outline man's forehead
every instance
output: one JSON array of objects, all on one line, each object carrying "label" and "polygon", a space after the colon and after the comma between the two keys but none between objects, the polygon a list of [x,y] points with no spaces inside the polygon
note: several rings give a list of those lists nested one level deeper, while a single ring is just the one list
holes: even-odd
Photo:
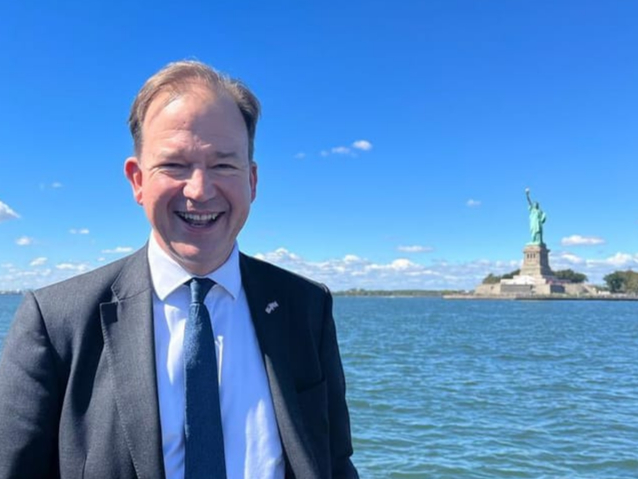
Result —
[{"label": "man's forehead", "polygon": [[[217,148],[212,145],[206,145],[197,151],[206,159],[216,160],[223,159],[240,158],[239,153],[231,147],[225,148]],[[159,159],[167,159],[180,158],[188,154],[192,149],[183,147],[179,145],[174,145],[170,146],[165,146],[155,153],[155,157]]]},{"label": "man's forehead", "polygon": [[236,102],[229,94],[222,90],[197,79],[193,79],[167,86],[161,90],[154,96],[149,105],[145,115],[142,127],[146,124],[151,122],[170,105],[177,101],[186,97],[194,97],[201,101],[203,105],[206,103],[214,105],[222,103],[235,106],[239,110]]}]

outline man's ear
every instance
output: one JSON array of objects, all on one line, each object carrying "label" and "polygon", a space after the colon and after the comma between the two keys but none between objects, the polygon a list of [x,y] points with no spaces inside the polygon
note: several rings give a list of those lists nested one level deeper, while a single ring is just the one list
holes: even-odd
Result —
[{"label": "man's ear", "polygon": [[130,157],[125,160],[124,167],[124,172],[126,177],[131,185],[136,202],[141,205],[143,204],[142,185],[143,177],[141,167],[137,157]]},{"label": "man's ear", "polygon": [[250,178],[251,198],[251,202],[255,200],[256,196],[257,189],[258,171],[257,163],[251,160],[250,165]]}]

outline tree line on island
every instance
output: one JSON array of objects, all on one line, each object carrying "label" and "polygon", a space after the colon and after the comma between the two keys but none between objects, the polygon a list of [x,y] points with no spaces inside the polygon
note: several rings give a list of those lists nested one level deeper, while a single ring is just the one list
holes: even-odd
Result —
[{"label": "tree line on island", "polygon": [[[613,293],[638,294],[638,273],[630,270],[625,271],[616,271],[603,277],[605,284],[604,288]],[[557,279],[573,283],[585,283],[588,279],[585,274],[576,272],[571,269],[563,269],[552,273]],[[511,279],[520,273],[519,268],[509,273],[501,275],[488,274],[483,280],[483,284],[494,284],[498,283],[503,279]]]},{"label": "tree line on island", "polygon": [[[583,283],[587,281],[588,277],[584,274],[576,272],[570,269],[564,269],[566,270],[553,271],[552,273],[554,277],[560,280],[575,283]],[[515,276],[520,274],[520,268],[509,273],[501,275],[488,274],[482,281],[483,284],[494,284],[498,283],[503,279],[511,279]]]}]

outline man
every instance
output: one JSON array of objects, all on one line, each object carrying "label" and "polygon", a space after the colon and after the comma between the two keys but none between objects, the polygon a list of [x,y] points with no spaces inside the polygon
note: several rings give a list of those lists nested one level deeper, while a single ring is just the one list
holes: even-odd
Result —
[{"label": "man", "polygon": [[[311,479],[359,477],[350,460],[352,450],[343,372],[336,339],[331,296],[325,287],[239,253],[236,238],[245,223],[257,189],[257,166],[253,160],[253,144],[259,109],[258,100],[245,86],[195,61],[170,64],[145,82],[133,105],[129,121],[136,153],[123,166],[137,202],[142,205],[153,229],[148,244],[133,255],[94,271],[25,295],[5,344],[0,367],[0,478],[178,478]],[[211,279],[213,289],[198,300],[194,291]],[[221,427],[202,427],[212,416],[221,418]],[[194,380],[212,372],[215,378],[204,385]],[[202,325],[212,331],[201,335]],[[201,368],[204,359],[213,365]]]}]

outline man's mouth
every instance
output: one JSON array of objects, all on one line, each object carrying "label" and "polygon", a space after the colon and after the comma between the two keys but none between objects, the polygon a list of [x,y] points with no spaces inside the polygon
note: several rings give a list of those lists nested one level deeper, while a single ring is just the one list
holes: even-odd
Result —
[{"label": "man's mouth", "polygon": [[212,225],[221,215],[221,213],[204,214],[192,213],[180,212],[176,212],[177,216],[181,218],[185,222],[189,225],[195,227],[204,227]]}]

